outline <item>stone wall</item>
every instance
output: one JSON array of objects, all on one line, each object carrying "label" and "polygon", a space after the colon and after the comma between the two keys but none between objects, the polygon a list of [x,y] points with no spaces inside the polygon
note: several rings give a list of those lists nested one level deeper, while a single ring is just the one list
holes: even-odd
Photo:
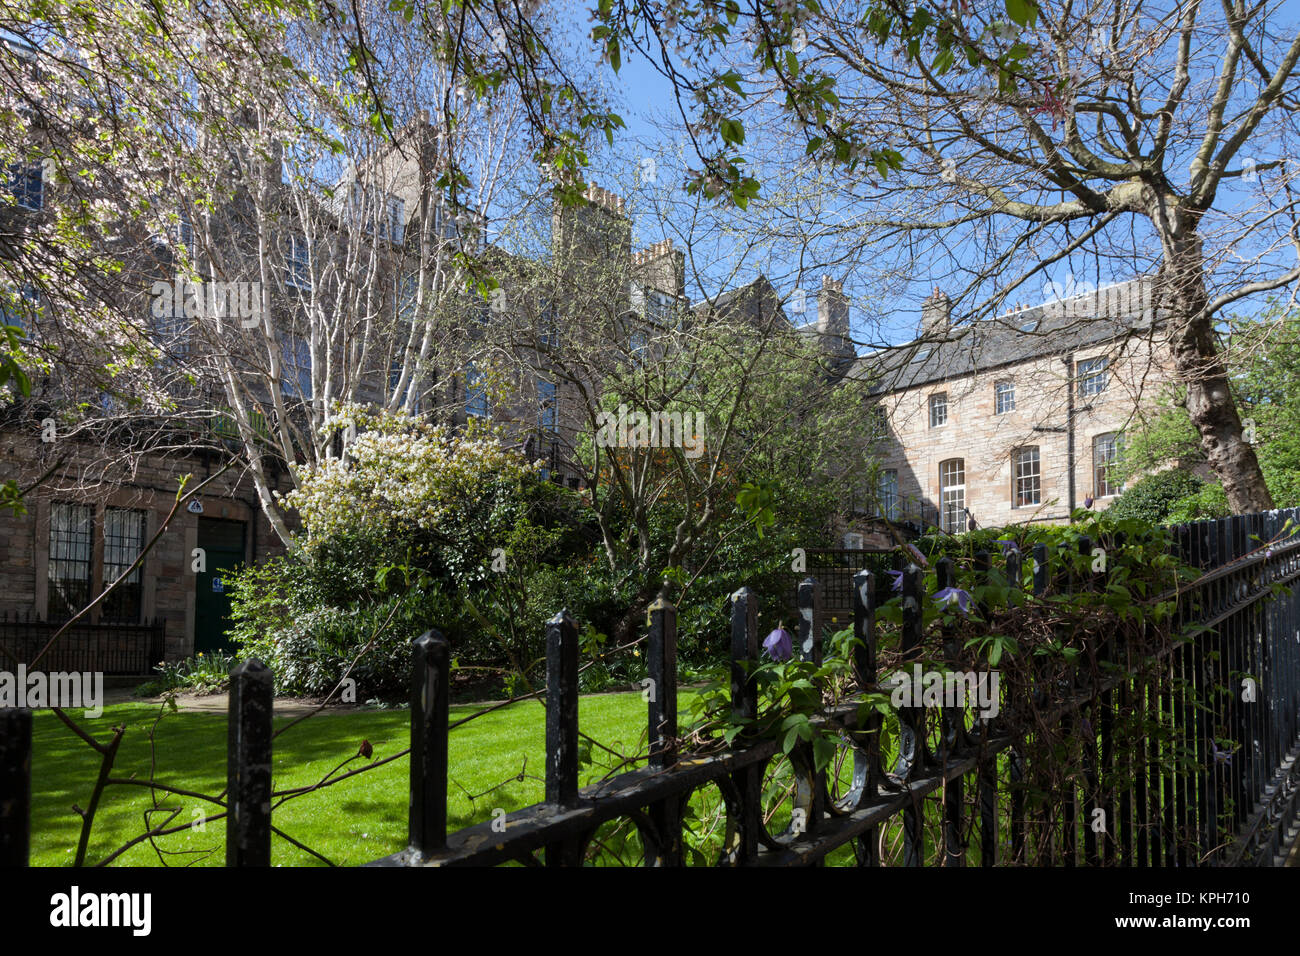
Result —
[{"label": "stone wall", "polygon": [[[1097,436],[1122,432],[1133,424],[1141,406],[1154,400],[1172,373],[1161,349],[1146,339],[1135,338],[1124,344],[1101,345],[890,392],[880,399],[888,415],[889,437],[882,448],[881,467],[898,471],[898,493],[940,504],[940,463],[961,458],[965,464],[966,507],[980,526],[1067,520],[1070,506],[1070,421],[1073,417],[1074,475],[1074,507],[1082,507],[1087,496],[1096,498],[1095,508],[1105,508],[1114,497],[1099,495],[1094,480],[1094,441]],[[1013,452],[1030,445],[1039,448],[1041,504],[1017,507],[1013,503]],[[1080,362],[1100,357],[1109,359],[1107,388],[1097,396],[1081,396],[1071,371]],[[1015,410],[996,414],[995,389],[998,382],[1011,382],[1015,389]],[[930,421],[930,398],[945,392],[948,404],[947,422],[932,428]]]},{"label": "stone wall", "polygon": [[[0,614],[47,617],[50,503],[64,501],[92,505],[94,516],[91,595],[98,595],[106,585],[103,564],[104,508],[109,507],[144,509],[146,542],[165,524],[174,505],[181,475],[192,474],[187,491],[221,468],[215,457],[150,456],[106,464],[98,447],[73,443],[57,452],[68,457],[63,467],[41,486],[26,496],[27,515],[16,515],[0,510]],[[142,579],[142,620],[164,619],[166,630],[166,659],[177,660],[193,654],[196,579],[192,569],[192,552],[197,545],[200,516],[245,521],[246,561],[253,562],[283,551],[280,540],[258,506],[252,481],[235,468],[215,480],[197,499],[202,505],[202,516],[181,506],[144,560]],[[38,476],[52,449],[35,438],[11,431],[0,436],[0,468],[23,484]],[[89,623],[99,623],[99,611],[90,611]],[[287,477],[280,478],[281,491],[289,490]]]}]

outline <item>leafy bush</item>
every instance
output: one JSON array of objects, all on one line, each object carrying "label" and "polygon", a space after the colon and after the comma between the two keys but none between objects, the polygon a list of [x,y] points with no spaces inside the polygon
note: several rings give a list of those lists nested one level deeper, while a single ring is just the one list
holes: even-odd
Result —
[{"label": "leafy bush", "polygon": [[1192,473],[1177,469],[1168,469],[1141,478],[1119,496],[1106,511],[1115,519],[1132,518],[1156,524],[1166,524],[1225,515],[1228,511],[1221,487],[1216,484],[1208,484]]}]

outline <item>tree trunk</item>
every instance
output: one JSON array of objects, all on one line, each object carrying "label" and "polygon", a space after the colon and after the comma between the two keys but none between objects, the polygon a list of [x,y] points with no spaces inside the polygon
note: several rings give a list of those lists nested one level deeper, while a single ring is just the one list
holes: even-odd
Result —
[{"label": "tree trunk", "polygon": [[[1215,341],[1213,318],[1205,312],[1209,301],[1205,284],[1202,242],[1184,211],[1178,210],[1172,229],[1163,236],[1165,259],[1157,302],[1167,316],[1169,344],[1177,376],[1187,389],[1186,407],[1208,462],[1224,488],[1230,508],[1236,514],[1268,510],[1274,505],[1252,446],[1244,440],[1242,424],[1229,385],[1225,363]],[[1159,224],[1163,216],[1155,215],[1152,220]]]}]

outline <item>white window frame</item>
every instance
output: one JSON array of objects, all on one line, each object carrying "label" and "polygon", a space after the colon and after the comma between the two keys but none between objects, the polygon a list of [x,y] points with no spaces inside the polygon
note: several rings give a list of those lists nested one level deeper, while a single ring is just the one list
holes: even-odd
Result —
[{"label": "white window frame", "polygon": [[899,513],[899,494],[898,473],[897,469],[882,469],[879,475],[877,501],[878,511],[881,516],[891,521],[897,521]]},{"label": "white window frame", "polygon": [[[1094,497],[1098,498],[1115,496],[1124,493],[1124,482],[1110,480],[1108,474],[1110,466],[1122,456],[1124,443],[1122,432],[1108,432],[1094,437],[1093,444]],[[1104,443],[1109,448],[1106,458],[1099,457]]]},{"label": "white window frame", "polygon": [[995,383],[995,415],[1008,414],[1016,409],[1016,393],[1014,381],[1001,381]]},{"label": "white window frame", "polygon": [[949,405],[947,391],[934,393],[929,396],[929,424],[930,428],[942,427],[949,422]]},{"label": "white window frame", "polygon": [[1092,397],[1100,394],[1105,391],[1108,386],[1109,361],[1107,357],[1098,357],[1091,359],[1077,361],[1076,367],[1076,375],[1078,382],[1078,393],[1080,397]]},{"label": "white window frame", "polygon": [[1012,508],[1036,506],[1042,504],[1042,481],[1041,455],[1039,446],[1025,446],[1015,449],[1012,458]]},{"label": "white window frame", "polygon": [[966,506],[966,489],[964,459],[960,458],[943,460],[939,465],[940,487],[940,514],[941,528],[950,533],[959,533],[967,530]]}]

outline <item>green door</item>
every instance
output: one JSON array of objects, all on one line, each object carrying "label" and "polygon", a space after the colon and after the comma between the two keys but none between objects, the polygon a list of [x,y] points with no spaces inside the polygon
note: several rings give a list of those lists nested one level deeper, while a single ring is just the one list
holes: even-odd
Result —
[{"label": "green door", "polygon": [[230,602],[229,572],[245,561],[245,522],[199,517],[198,546],[205,554],[205,570],[196,573],[195,632],[195,653],[229,652],[232,646],[225,633],[229,625]]}]

